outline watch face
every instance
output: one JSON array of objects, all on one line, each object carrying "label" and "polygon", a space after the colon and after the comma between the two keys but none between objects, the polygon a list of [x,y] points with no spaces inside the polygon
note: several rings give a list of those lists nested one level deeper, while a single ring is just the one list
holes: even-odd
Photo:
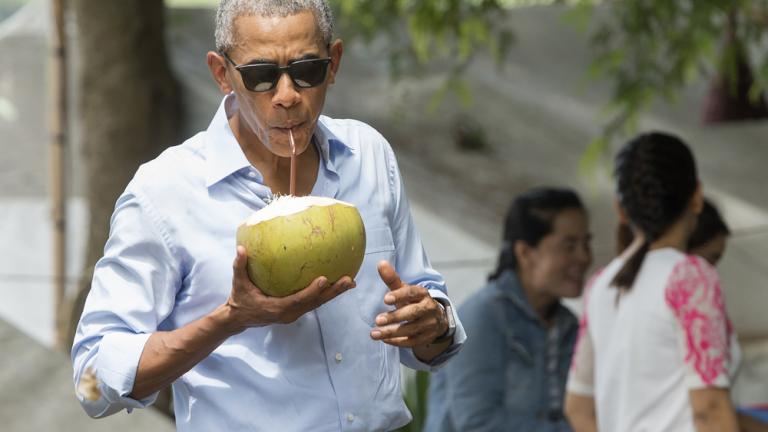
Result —
[{"label": "watch face", "polygon": [[455,327],[455,322],[453,314],[453,309],[451,305],[447,300],[443,299],[435,299],[442,307],[446,315],[446,318],[450,328]]},{"label": "watch face", "polygon": [[446,312],[446,316],[448,323],[449,329],[449,333],[451,333],[452,334],[455,329],[455,322],[452,309],[449,305],[445,310]]}]

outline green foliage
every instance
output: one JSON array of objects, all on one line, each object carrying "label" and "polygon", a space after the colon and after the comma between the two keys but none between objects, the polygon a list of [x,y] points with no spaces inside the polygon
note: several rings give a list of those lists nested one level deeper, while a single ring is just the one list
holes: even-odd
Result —
[{"label": "green foliage", "polygon": [[[674,103],[683,87],[713,72],[719,72],[729,81],[731,90],[735,92],[738,59],[748,58],[755,73],[755,81],[749,92],[751,101],[758,101],[768,86],[768,16],[768,0],[410,0],[330,0],[346,38],[359,37],[370,43],[377,41],[386,44],[389,57],[390,73],[394,79],[427,72],[444,80],[428,102],[428,110],[433,113],[451,93],[465,106],[472,105],[472,96],[463,73],[476,54],[483,52],[491,53],[501,67],[515,36],[508,24],[506,11],[513,7],[560,3],[569,5],[573,22],[590,33],[590,43],[594,50],[593,62],[586,73],[596,79],[608,79],[613,88],[603,132],[584,155],[581,167],[588,169],[605,154],[613,139],[634,132],[639,115],[658,98]],[[216,0],[166,0],[171,4],[214,4]],[[730,45],[723,43],[727,34],[732,36]]]},{"label": "green foliage", "polygon": [[[673,103],[684,86],[712,72],[720,72],[729,83],[732,92],[736,90],[738,58],[752,60],[758,72],[750,93],[753,102],[759,98],[768,83],[768,57],[764,48],[768,34],[768,0],[629,0],[605,2],[596,7],[593,0],[581,0],[577,2],[578,17],[583,18],[585,11],[591,15],[596,25],[592,31],[590,41],[596,55],[588,72],[594,78],[608,78],[613,84],[612,102],[609,108],[611,115],[603,130],[603,136],[594,141],[585,155],[584,164],[592,163],[598,154],[604,152],[614,137],[634,132],[638,115],[658,97]],[[728,35],[730,43],[723,43]]]},{"label": "green foliage", "polygon": [[455,93],[463,104],[469,105],[472,101],[466,84],[461,78],[462,72],[478,52],[488,51],[501,65],[513,40],[513,34],[506,24],[506,5],[511,1],[493,0],[331,0],[346,35],[359,36],[371,43],[381,33],[387,36],[391,75],[396,79],[405,74],[419,74],[428,69],[433,73],[439,73],[444,76],[444,84],[436,93],[430,102],[430,109],[434,111],[449,91]]},{"label": "green foliage", "polygon": [[412,422],[396,431],[399,432],[422,432],[427,416],[427,400],[430,376],[428,372],[422,371],[418,371],[414,373],[409,372],[404,381],[404,400],[413,417]]}]

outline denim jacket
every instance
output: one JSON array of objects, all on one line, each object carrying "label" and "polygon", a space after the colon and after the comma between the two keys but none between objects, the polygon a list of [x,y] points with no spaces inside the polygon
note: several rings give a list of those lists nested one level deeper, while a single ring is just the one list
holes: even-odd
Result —
[{"label": "denim jacket", "polygon": [[433,374],[429,397],[428,416],[425,430],[430,432],[471,431],[505,431],[542,432],[571,430],[563,416],[564,391],[578,327],[577,318],[558,302],[551,327],[545,327],[528,301],[514,272],[508,269],[468,300],[459,310],[459,315],[469,336],[462,351],[442,370]]}]

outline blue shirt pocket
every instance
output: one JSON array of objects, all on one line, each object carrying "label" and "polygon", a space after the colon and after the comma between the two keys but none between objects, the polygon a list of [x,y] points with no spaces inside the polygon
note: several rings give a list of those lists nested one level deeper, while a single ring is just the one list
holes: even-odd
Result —
[{"label": "blue shirt pocket", "polygon": [[393,264],[395,260],[395,250],[392,233],[388,226],[374,226],[366,229],[366,245],[365,254],[361,269],[358,273],[357,286],[353,291],[357,299],[359,315],[364,322],[371,327],[375,326],[375,319],[378,314],[390,310],[389,306],[385,305],[383,299],[388,289],[378,274],[377,265],[382,260],[386,260]]}]

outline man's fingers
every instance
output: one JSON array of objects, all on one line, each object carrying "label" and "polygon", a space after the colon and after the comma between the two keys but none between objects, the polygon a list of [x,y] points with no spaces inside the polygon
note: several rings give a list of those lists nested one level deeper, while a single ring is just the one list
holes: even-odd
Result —
[{"label": "man's fingers", "polygon": [[341,278],[330,287],[327,277],[323,276],[317,277],[305,288],[293,294],[283,297],[274,297],[266,295],[249,280],[247,269],[247,252],[244,246],[239,245],[236,249],[236,254],[233,264],[233,279],[232,292],[228,301],[238,310],[247,326],[258,326],[279,323],[287,324],[293,322],[306,313],[319,307],[355,285],[351,277],[347,276]]},{"label": "man's fingers", "polygon": [[244,278],[248,278],[247,271],[247,255],[245,247],[238,245],[236,249],[236,256],[233,263],[233,275],[236,280]]},{"label": "man's fingers", "polygon": [[331,300],[342,293],[357,286],[352,278],[348,276],[344,276],[336,282],[328,289],[323,290],[320,295],[320,302],[318,306],[323,304]]},{"label": "man's fingers", "polygon": [[423,333],[415,337],[399,337],[387,339],[382,340],[382,342],[391,345],[399,347],[411,348],[419,346],[423,346],[428,344],[432,342],[435,338],[431,334],[427,333]]},{"label": "man's fingers", "polygon": [[428,289],[417,285],[404,285],[399,289],[387,293],[384,298],[384,303],[388,305],[398,307],[396,308],[401,308],[407,305],[420,302],[425,298],[429,297]]},{"label": "man's fingers", "polygon": [[308,311],[315,309],[339,295],[347,290],[357,286],[349,276],[344,276],[332,285],[328,286],[328,279],[324,276],[320,276],[313,281],[308,287],[291,295],[278,299],[282,307],[298,311],[302,314]]},{"label": "man's fingers", "polygon": [[287,296],[280,298],[276,298],[275,300],[280,303],[282,307],[287,308],[291,307],[294,308],[301,308],[308,304],[313,304],[327,285],[327,278],[324,276],[319,276],[309,284],[306,288]]},{"label": "man's fingers", "polygon": [[414,321],[422,318],[428,313],[428,309],[420,303],[410,304],[388,312],[382,313],[377,316],[375,320],[376,324],[380,326],[407,321]]},{"label": "man's fingers", "polygon": [[401,337],[414,337],[424,332],[428,332],[435,327],[436,320],[428,317],[409,322],[399,322],[374,328],[371,332],[371,338],[380,340]]},{"label": "man's fingers", "polygon": [[378,263],[378,270],[380,277],[388,287],[392,291],[402,288],[403,284],[399,276],[392,265],[388,261],[384,260]]},{"label": "man's fingers", "polygon": [[434,319],[426,318],[412,322],[392,324],[392,325],[375,328],[371,333],[371,338],[396,346],[410,347],[424,345],[432,341],[438,336],[434,334]]}]

